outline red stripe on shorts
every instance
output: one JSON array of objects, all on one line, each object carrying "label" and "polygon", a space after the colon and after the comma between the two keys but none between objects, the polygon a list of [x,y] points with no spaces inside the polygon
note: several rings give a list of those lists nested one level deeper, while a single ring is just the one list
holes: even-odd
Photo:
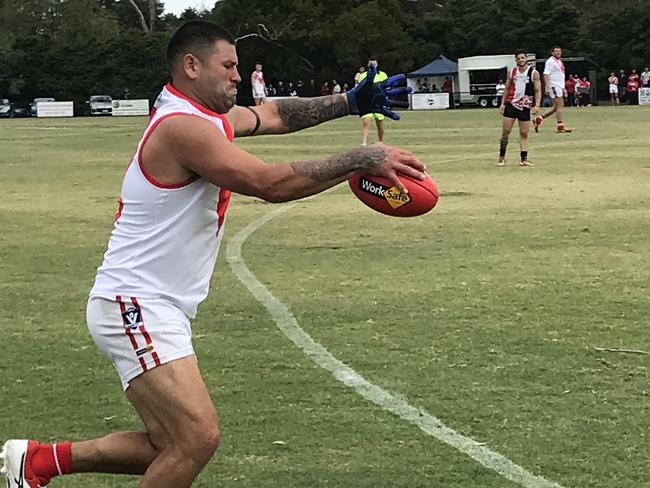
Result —
[{"label": "red stripe on shorts", "polygon": [[[135,353],[138,349],[137,341],[125,319],[123,314],[125,313],[126,309],[126,305],[122,300],[122,296],[116,296],[116,300],[119,304],[122,317],[123,320],[123,324],[126,334],[129,338]],[[147,372],[148,368],[147,367],[143,357],[139,357],[139,361],[143,370],[143,372]]]},{"label": "red stripe on shorts", "polygon": [[159,357],[157,353],[154,348],[151,337],[145,327],[144,318],[140,307],[138,303],[137,298],[131,296],[131,300],[133,304],[140,312],[141,316],[141,320],[140,331],[145,339],[148,351],[150,349],[151,354],[154,361],[155,366],[160,366],[161,364]]}]

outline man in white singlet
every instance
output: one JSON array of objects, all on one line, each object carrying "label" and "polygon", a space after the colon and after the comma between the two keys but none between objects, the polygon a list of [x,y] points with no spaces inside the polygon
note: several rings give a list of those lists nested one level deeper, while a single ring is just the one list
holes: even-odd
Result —
[{"label": "man in white singlet", "polygon": [[564,107],[564,97],[566,94],[566,82],[565,65],[561,58],[562,54],[562,50],[558,45],[552,48],[552,55],[546,61],[543,75],[546,94],[550,97],[553,103],[553,107],[545,113],[534,118],[534,126],[535,132],[538,132],[543,120],[555,113],[557,122],[556,132],[561,133],[569,133],[572,131],[565,126],[563,117]]},{"label": "man in white singlet", "polygon": [[188,488],[216,451],[221,437],[218,416],[194,355],[190,324],[202,300],[206,297],[221,240],[231,191],[273,202],[290,201],[313,195],[343,182],[359,171],[386,177],[402,191],[406,191],[397,173],[423,180],[425,166],[407,150],[381,144],[351,150],[319,160],[268,164],[232,143],[235,137],[293,132],[351,114],[381,113],[396,119],[389,96],[407,92],[404,75],[395,75],[383,83],[373,83],[376,70],[346,94],[309,98],[292,98],[255,107],[236,107],[237,84],[241,81],[234,38],[224,29],[210,22],[195,20],[182,25],[172,36],[167,47],[167,61],[172,81],[161,91],[122,183],[116,220],[102,264],[98,269],[87,307],[87,323],[92,338],[115,366],[126,394],[144,422],[142,432],[115,432],[94,440],[48,444],[26,439],[7,440],[2,449],[0,475],[6,476],[7,488],[37,488],[47,486],[52,477],[73,473],[95,472],[142,475],[138,488]]},{"label": "man in white singlet", "polygon": [[520,166],[535,166],[528,158],[528,135],[530,127],[531,113],[536,114],[539,109],[541,98],[541,83],[539,73],[533,66],[528,66],[527,52],[519,49],[515,54],[516,66],[511,71],[507,79],[501,101],[500,112],[503,116],[502,131],[500,142],[500,151],[497,166],[504,166],[506,162],[505,158],[509,135],[516,121],[518,121],[520,137]]},{"label": "man in white singlet", "polygon": [[256,106],[261,105],[264,101],[268,94],[265,82],[261,63],[256,63],[255,70],[251,74],[251,79],[252,93]]}]

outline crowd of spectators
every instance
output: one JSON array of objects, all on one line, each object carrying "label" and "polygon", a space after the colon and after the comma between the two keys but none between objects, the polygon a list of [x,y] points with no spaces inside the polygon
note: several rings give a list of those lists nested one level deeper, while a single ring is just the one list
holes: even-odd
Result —
[{"label": "crowd of spectators", "polygon": [[650,87],[650,70],[647,66],[640,76],[634,68],[627,74],[624,69],[620,69],[618,74],[612,72],[608,79],[610,96],[613,104],[617,105],[621,103],[627,103],[631,105],[637,105],[639,102],[639,88]]},{"label": "crowd of spectators", "polygon": [[[618,105],[621,103],[626,103],[630,105],[639,105],[639,89],[646,87],[650,88],[650,70],[647,66],[644,71],[639,75],[635,69],[631,69],[628,74],[624,69],[619,69],[619,73],[611,72],[607,79],[608,85],[608,91],[612,105]],[[569,106],[589,107],[592,103],[591,96],[591,82],[587,76],[580,77],[578,74],[571,74],[566,82],[567,104]]]},{"label": "crowd of spectators", "polygon": [[429,81],[427,77],[416,79],[416,86],[414,92],[417,93],[451,93],[453,90],[453,83],[451,77],[447,77],[440,88],[434,83]]},{"label": "crowd of spectators", "polygon": [[298,80],[297,82],[280,80],[274,83],[267,84],[267,96],[272,97],[313,97],[317,96],[344,93],[348,91],[350,87],[349,82],[340,82],[335,79],[325,81],[320,85],[316,84],[315,80],[311,79],[306,83],[302,80]]}]

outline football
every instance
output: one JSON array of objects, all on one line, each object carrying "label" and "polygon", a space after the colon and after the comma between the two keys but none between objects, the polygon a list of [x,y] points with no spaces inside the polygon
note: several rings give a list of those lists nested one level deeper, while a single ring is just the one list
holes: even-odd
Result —
[{"label": "football", "polygon": [[436,206],[439,194],[436,184],[427,174],[424,180],[417,180],[404,175],[399,175],[400,180],[408,190],[408,194],[401,193],[388,178],[362,173],[351,177],[348,182],[353,193],[366,205],[376,211],[388,215],[402,217],[412,217],[427,213]]}]

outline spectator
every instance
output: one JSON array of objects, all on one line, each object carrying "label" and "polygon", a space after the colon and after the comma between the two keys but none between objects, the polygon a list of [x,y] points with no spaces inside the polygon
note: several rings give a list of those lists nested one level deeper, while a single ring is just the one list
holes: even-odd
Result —
[{"label": "spectator", "polygon": [[296,87],[296,91],[297,91],[299,97],[302,97],[307,96],[303,80],[299,80],[297,83]]},{"label": "spectator", "polygon": [[276,96],[276,92],[277,93],[275,88],[270,82],[267,87],[267,93],[269,97],[273,97]]},{"label": "spectator", "polygon": [[349,89],[349,86],[347,82],[345,83],[344,84],[342,88],[342,93],[346,93]]},{"label": "spectator", "polygon": [[586,76],[581,79],[583,80],[577,79],[576,81],[575,88],[579,95],[580,107],[591,107],[591,97],[590,99],[591,91],[591,84]]},{"label": "spectator", "polygon": [[307,90],[308,90],[308,96],[313,97],[319,96],[318,95],[318,90],[315,84],[315,80],[314,79],[310,79]]},{"label": "spectator", "polygon": [[445,81],[442,86],[442,90],[443,92],[452,93],[453,89],[453,83],[450,77],[447,77]]},{"label": "spectator", "polygon": [[499,78],[499,80],[495,88],[496,88],[496,93],[497,99],[499,103],[500,104],[503,94],[505,90],[506,86],[503,80]]},{"label": "spectator", "polygon": [[366,67],[362,66],[357,70],[359,71],[355,74],[354,79],[355,86],[358,85],[360,80],[359,79],[361,75],[361,74],[365,72],[365,68]]},{"label": "spectator", "polygon": [[288,95],[286,87],[284,84],[284,82],[280,80],[276,89],[276,96],[284,97]]},{"label": "spectator", "polygon": [[621,102],[625,102],[626,100],[627,85],[628,77],[624,70],[620,69],[618,78],[619,80],[619,99]]},{"label": "spectator", "polygon": [[635,81],[640,85],[640,78],[638,74],[635,69],[632,69],[630,74],[628,77],[628,81],[632,80]]},{"label": "spectator", "polygon": [[632,73],[628,79],[627,86],[627,98],[629,105],[638,105],[639,76],[631,76],[635,73],[634,69]]},{"label": "spectator", "polygon": [[429,83],[428,78],[424,78],[419,91],[423,93],[426,93],[430,92],[430,87]]},{"label": "spectator", "polygon": [[579,79],[575,74],[570,74],[568,78],[565,83],[565,89],[567,93],[567,105],[572,106],[576,106],[576,97],[575,99],[576,92],[576,88],[578,81],[579,83]]},{"label": "spectator", "polygon": [[613,71],[608,78],[609,87],[609,91],[612,105],[619,105],[620,101],[619,100],[619,79]]},{"label": "spectator", "polygon": [[292,97],[298,97],[298,93],[292,82],[289,82],[288,85],[288,95]]},{"label": "spectator", "polygon": [[650,71],[648,67],[646,67],[644,71],[642,73],[640,79],[641,77],[641,83],[643,87],[650,87]]},{"label": "spectator", "polygon": [[329,83],[328,81],[325,81],[321,87],[321,95],[323,96],[330,95],[331,93]]},{"label": "spectator", "polygon": [[451,108],[455,107],[454,103],[453,90],[453,82],[451,78],[452,77],[447,77],[441,88],[441,91],[444,92],[449,93],[449,104]]},{"label": "spectator", "polygon": [[338,80],[333,80],[332,94],[340,94],[341,92],[341,87],[337,81]]},{"label": "spectator", "polygon": [[438,93],[439,91],[439,90],[436,85],[435,83],[433,84],[432,84],[431,88],[431,92],[434,93]]}]

